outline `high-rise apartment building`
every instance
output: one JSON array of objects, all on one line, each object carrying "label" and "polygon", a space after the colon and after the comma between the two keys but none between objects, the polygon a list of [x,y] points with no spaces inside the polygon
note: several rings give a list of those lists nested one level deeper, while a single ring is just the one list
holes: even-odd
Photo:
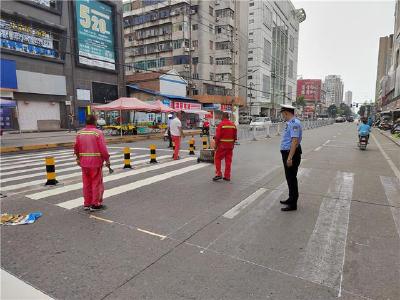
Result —
[{"label": "high-rise apartment building", "polygon": [[280,104],[288,103],[291,104],[296,98],[297,63],[298,51],[299,24],[307,18],[304,9],[296,9],[292,3],[288,0],[281,1],[259,0],[251,0],[247,2],[249,7],[248,22],[248,68],[247,72],[248,86],[248,99],[247,103],[251,110],[251,114],[256,115],[265,115],[276,116]]},{"label": "high-rise apartment building", "polygon": [[345,99],[344,103],[350,107],[352,103],[352,91],[346,91],[345,95]]},{"label": "high-rise apartment building", "polygon": [[135,72],[147,72],[175,70],[188,81],[188,96],[214,95],[225,96],[228,101],[233,95],[246,97],[246,75],[247,63],[247,11],[248,7],[246,1],[232,0],[215,0],[211,1],[195,0],[186,1],[182,0],[129,0],[124,3],[125,62],[127,66],[126,71],[127,77]]},{"label": "high-rise apartment building", "polygon": [[328,107],[333,104],[335,104],[338,108],[343,101],[343,93],[344,85],[342,80],[340,76],[338,75],[329,75],[324,78],[326,79],[325,80],[323,85],[323,89],[325,92],[325,96],[326,106],[329,106]]}]

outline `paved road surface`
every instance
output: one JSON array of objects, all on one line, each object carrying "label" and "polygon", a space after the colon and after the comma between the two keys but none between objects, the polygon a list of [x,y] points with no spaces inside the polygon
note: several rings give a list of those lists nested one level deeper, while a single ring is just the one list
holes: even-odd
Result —
[{"label": "paved road surface", "polygon": [[[325,299],[400,299],[400,148],[375,131],[366,151],[357,150],[355,124],[337,124],[304,132],[303,159],[301,166],[299,211],[287,213],[281,212],[279,201],[288,197],[280,158],[278,137],[252,142],[243,140],[235,152],[232,182],[212,183],[213,166],[199,163],[186,152],[178,163],[171,161],[171,150],[158,150],[159,165],[148,165],[147,141],[131,144],[135,169],[121,170],[123,145],[110,147],[116,172],[111,175],[105,173],[107,210],[91,214],[81,211],[81,179],[70,150],[58,150],[51,153],[56,156],[59,187],[43,187],[43,157],[48,154],[35,153],[1,156],[2,192],[8,196],[1,199],[2,212],[18,213],[41,210],[44,214],[34,225],[1,227],[1,268],[55,299]],[[11,292],[9,286],[2,286],[2,300]]]}]

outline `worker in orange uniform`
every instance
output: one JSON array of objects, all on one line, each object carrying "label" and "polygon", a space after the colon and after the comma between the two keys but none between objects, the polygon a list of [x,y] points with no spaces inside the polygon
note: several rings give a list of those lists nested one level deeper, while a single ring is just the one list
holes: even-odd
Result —
[{"label": "worker in orange uniform", "polygon": [[106,145],[104,136],[101,130],[96,129],[96,117],[93,115],[88,115],[86,119],[86,127],[78,132],[75,145],[74,146],[74,152],[77,157],[77,163],[82,169],[84,204],[84,210],[96,211],[104,208],[102,203],[104,190],[102,169],[104,161],[107,167],[110,167],[109,154]]},{"label": "worker in orange uniform", "polygon": [[[231,177],[231,166],[234,146],[237,139],[237,129],[234,123],[229,120],[229,113],[223,113],[221,123],[217,126],[216,133],[214,138],[215,142],[215,149],[216,147],[214,162],[215,160],[216,175],[213,179],[213,181],[217,181],[222,179],[226,181],[230,181]],[[225,158],[225,170],[224,177],[222,177],[221,166],[221,161]]]}]

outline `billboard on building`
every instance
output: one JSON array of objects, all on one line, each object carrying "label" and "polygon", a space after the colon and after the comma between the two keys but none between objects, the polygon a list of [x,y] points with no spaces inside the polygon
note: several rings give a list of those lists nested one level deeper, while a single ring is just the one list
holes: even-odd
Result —
[{"label": "billboard on building", "polygon": [[114,13],[114,6],[103,1],[91,0],[76,0],[74,3],[75,7],[76,25],[76,35],[78,58],[78,62],[83,65],[101,68],[111,70],[116,70],[115,32]]},{"label": "billboard on building", "polygon": [[297,97],[302,96],[304,96],[304,99],[308,101],[320,101],[321,99],[321,94],[322,80],[318,79],[301,79],[297,81]]}]

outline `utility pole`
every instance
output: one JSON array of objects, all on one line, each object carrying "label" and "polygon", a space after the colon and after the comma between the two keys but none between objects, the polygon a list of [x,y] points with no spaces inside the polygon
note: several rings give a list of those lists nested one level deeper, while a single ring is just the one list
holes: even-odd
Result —
[{"label": "utility pole", "polygon": [[193,80],[192,71],[192,17],[191,19],[192,14],[191,10],[192,4],[191,6],[192,2],[193,1],[189,0],[189,78],[188,83],[189,91],[188,95],[191,96],[192,94],[192,78]]}]

